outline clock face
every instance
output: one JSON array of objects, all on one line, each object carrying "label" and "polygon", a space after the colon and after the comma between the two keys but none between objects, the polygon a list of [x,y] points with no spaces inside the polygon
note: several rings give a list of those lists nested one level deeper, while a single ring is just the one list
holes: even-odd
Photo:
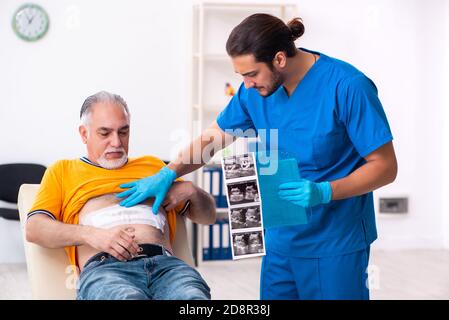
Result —
[{"label": "clock face", "polygon": [[29,41],[35,41],[41,38],[45,35],[48,30],[49,26],[49,19],[47,14],[43,8],[37,5],[33,4],[26,4],[18,8],[13,17],[12,25],[15,32],[18,36],[24,40]]}]

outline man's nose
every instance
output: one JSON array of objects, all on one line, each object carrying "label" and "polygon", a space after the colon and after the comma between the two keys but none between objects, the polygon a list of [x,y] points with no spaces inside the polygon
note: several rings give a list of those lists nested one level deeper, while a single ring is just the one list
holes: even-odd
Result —
[{"label": "man's nose", "polygon": [[118,133],[114,133],[111,137],[110,145],[114,147],[120,147],[121,145],[122,144],[119,136]]}]

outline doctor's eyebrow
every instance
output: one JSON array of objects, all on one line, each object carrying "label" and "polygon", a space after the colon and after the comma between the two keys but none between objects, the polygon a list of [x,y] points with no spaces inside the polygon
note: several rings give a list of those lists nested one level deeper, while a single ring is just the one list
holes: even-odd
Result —
[{"label": "doctor's eyebrow", "polygon": [[[240,75],[242,76],[253,76],[257,75],[258,71],[253,70],[255,71],[250,71],[243,74]],[[238,73],[237,70],[236,73]]]}]

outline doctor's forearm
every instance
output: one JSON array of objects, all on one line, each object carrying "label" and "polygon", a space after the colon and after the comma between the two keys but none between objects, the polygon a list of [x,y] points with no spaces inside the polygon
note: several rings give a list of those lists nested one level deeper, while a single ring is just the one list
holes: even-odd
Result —
[{"label": "doctor's forearm", "polygon": [[346,177],[338,180],[336,180],[331,182],[332,192],[332,200],[337,200],[344,199],[368,193],[388,184],[393,182],[396,177],[397,168],[393,165],[388,165],[384,163],[375,161],[370,161]]},{"label": "doctor's forearm", "polygon": [[235,141],[235,137],[222,131],[216,122],[214,122],[197,138],[192,141],[189,146],[182,150],[175,161],[169,163],[168,167],[176,172],[178,177],[180,177],[196,170],[208,163],[215,153]]},{"label": "doctor's forearm", "polygon": [[177,173],[177,177],[181,177],[198,169],[205,165],[213,156],[216,150],[212,150],[208,153],[203,151],[209,146],[213,144],[213,141],[207,140],[201,134],[201,136],[192,141],[192,143],[186,148],[181,151],[176,160],[169,163],[168,167],[173,170]]},{"label": "doctor's forearm", "polygon": [[[192,142],[189,146],[181,151],[176,160],[173,161],[168,164],[169,168],[176,172],[177,177],[181,177],[198,169],[202,167],[205,163],[202,158],[201,154],[205,143],[201,141],[201,136]],[[195,152],[199,154],[200,155],[195,155]]]}]

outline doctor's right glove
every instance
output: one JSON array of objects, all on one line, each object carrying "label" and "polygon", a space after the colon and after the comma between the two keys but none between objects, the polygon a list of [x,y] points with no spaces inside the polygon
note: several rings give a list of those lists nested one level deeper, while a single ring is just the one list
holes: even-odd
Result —
[{"label": "doctor's right glove", "polygon": [[332,190],[331,186],[329,182],[323,182],[317,183],[304,179],[300,179],[300,180],[293,182],[284,183],[279,186],[279,190],[278,194],[280,198],[284,200],[289,201],[299,206],[307,208],[315,206],[321,204],[325,204],[330,202],[332,198]]}]

